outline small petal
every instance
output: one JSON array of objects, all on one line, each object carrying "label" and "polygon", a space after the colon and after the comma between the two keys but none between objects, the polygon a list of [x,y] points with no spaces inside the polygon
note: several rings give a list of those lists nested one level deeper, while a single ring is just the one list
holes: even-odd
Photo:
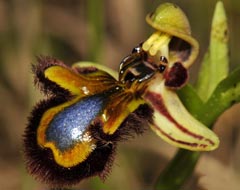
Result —
[{"label": "small petal", "polygon": [[170,90],[165,87],[164,82],[159,83],[152,83],[149,87],[145,92],[144,96],[144,100],[152,107],[154,111],[153,116],[153,123],[151,127],[155,133],[161,137],[165,141],[175,146],[186,149],[196,151],[208,151],[213,150],[217,148],[219,144],[219,140],[217,136],[209,129],[197,120],[187,111],[174,91]]}]

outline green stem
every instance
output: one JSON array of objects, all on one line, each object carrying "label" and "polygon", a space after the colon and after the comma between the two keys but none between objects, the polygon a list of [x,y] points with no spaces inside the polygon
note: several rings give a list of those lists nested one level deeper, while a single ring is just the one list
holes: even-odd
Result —
[{"label": "green stem", "polygon": [[180,149],[177,153],[174,158],[169,164],[162,172],[157,181],[155,188],[157,190],[175,190],[179,189],[186,180],[192,173],[200,155],[200,153],[198,152],[191,152],[186,150]]}]

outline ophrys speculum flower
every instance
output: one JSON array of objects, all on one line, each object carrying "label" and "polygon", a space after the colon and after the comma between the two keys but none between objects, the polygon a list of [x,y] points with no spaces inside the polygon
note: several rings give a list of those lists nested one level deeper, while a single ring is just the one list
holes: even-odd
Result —
[{"label": "ophrys speculum flower", "polygon": [[97,175],[104,179],[111,167],[117,143],[130,137],[135,133],[139,134],[143,132],[144,126],[149,125],[155,133],[171,144],[175,146],[191,150],[202,151],[215,149],[219,143],[217,136],[210,130],[192,117],[184,107],[175,92],[185,84],[188,78],[188,69],[195,59],[198,52],[198,43],[190,36],[190,29],[187,19],[180,9],[171,4],[163,4],[154,13],[147,17],[147,21],[157,30],[147,41],[133,49],[132,53],[122,60],[119,70],[118,78],[107,68],[93,64],[78,64],[68,67],[59,60],[47,57],[40,57],[37,64],[33,66],[35,81],[48,98],[37,105],[31,114],[24,138],[25,153],[27,161],[28,170],[40,180],[53,186],[72,185],[87,177]]}]

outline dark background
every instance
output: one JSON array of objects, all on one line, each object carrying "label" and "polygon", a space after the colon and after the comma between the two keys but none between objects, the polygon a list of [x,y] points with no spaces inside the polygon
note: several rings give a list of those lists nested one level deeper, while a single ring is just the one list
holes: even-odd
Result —
[{"label": "dark background", "polygon": [[[35,62],[38,55],[50,55],[62,60],[68,65],[82,60],[95,61],[117,70],[120,60],[127,55],[134,46],[148,38],[152,31],[145,21],[146,14],[154,10],[158,4],[165,2],[157,0],[57,0],[0,0],[0,190],[41,190],[46,188],[35,181],[26,172],[23,163],[21,141],[28,114],[34,104],[42,97],[33,85],[30,64]],[[108,190],[112,189],[119,190],[141,190],[151,189],[157,176],[174,154],[175,148],[165,143],[149,130],[142,136],[120,146],[112,172],[103,185],[96,177],[84,181],[80,184],[78,189],[99,190]],[[219,149],[211,153],[207,153],[202,157],[192,178],[182,189],[234,190],[240,187],[240,142],[239,138],[240,132],[240,106],[236,105],[222,115],[216,123],[215,130],[221,140],[221,145]],[[192,28],[192,34],[199,41],[201,49],[198,61],[191,67],[191,82],[195,81],[203,54],[207,49],[213,12],[216,1],[198,0],[178,0],[169,2],[174,2],[182,8],[189,18]],[[230,49],[230,65],[231,69],[240,65],[240,29],[239,25],[240,19],[240,0],[224,0],[229,23],[230,35],[229,45]]]}]

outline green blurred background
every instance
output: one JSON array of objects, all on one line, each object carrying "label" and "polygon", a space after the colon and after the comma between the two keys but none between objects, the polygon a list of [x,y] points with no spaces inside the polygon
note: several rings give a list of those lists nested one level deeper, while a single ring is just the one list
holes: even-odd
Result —
[{"label": "green blurred background", "polygon": [[[33,105],[42,97],[38,90],[34,88],[31,71],[31,63],[35,63],[37,55],[49,55],[62,60],[68,65],[81,60],[95,61],[117,70],[120,60],[129,53],[133,47],[143,41],[151,34],[152,30],[145,22],[146,13],[153,11],[157,5],[167,1],[154,0],[19,0],[0,0],[0,114],[0,190],[41,190],[47,188],[33,180],[26,172],[23,163],[21,141],[28,115]],[[113,169],[104,184],[95,177],[81,182],[77,189],[98,190],[144,190],[151,189],[158,175],[174,154],[176,149],[165,143],[149,130],[142,136],[120,145]],[[221,145],[219,149],[211,153],[203,154],[192,177],[182,189],[187,190],[236,190],[240,187],[240,106],[236,105],[222,115],[216,123],[215,130],[221,140]],[[191,82],[195,81],[203,54],[207,49],[212,16],[216,0],[168,0],[180,6],[186,13],[191,23],[193,36],[199,41],[201,49],[199,59],[191,69]],[[229,23],[230,35],[229,43],[230,47],[230,61],[231,69],[240,64],[240,0],[224,0]]]}]

